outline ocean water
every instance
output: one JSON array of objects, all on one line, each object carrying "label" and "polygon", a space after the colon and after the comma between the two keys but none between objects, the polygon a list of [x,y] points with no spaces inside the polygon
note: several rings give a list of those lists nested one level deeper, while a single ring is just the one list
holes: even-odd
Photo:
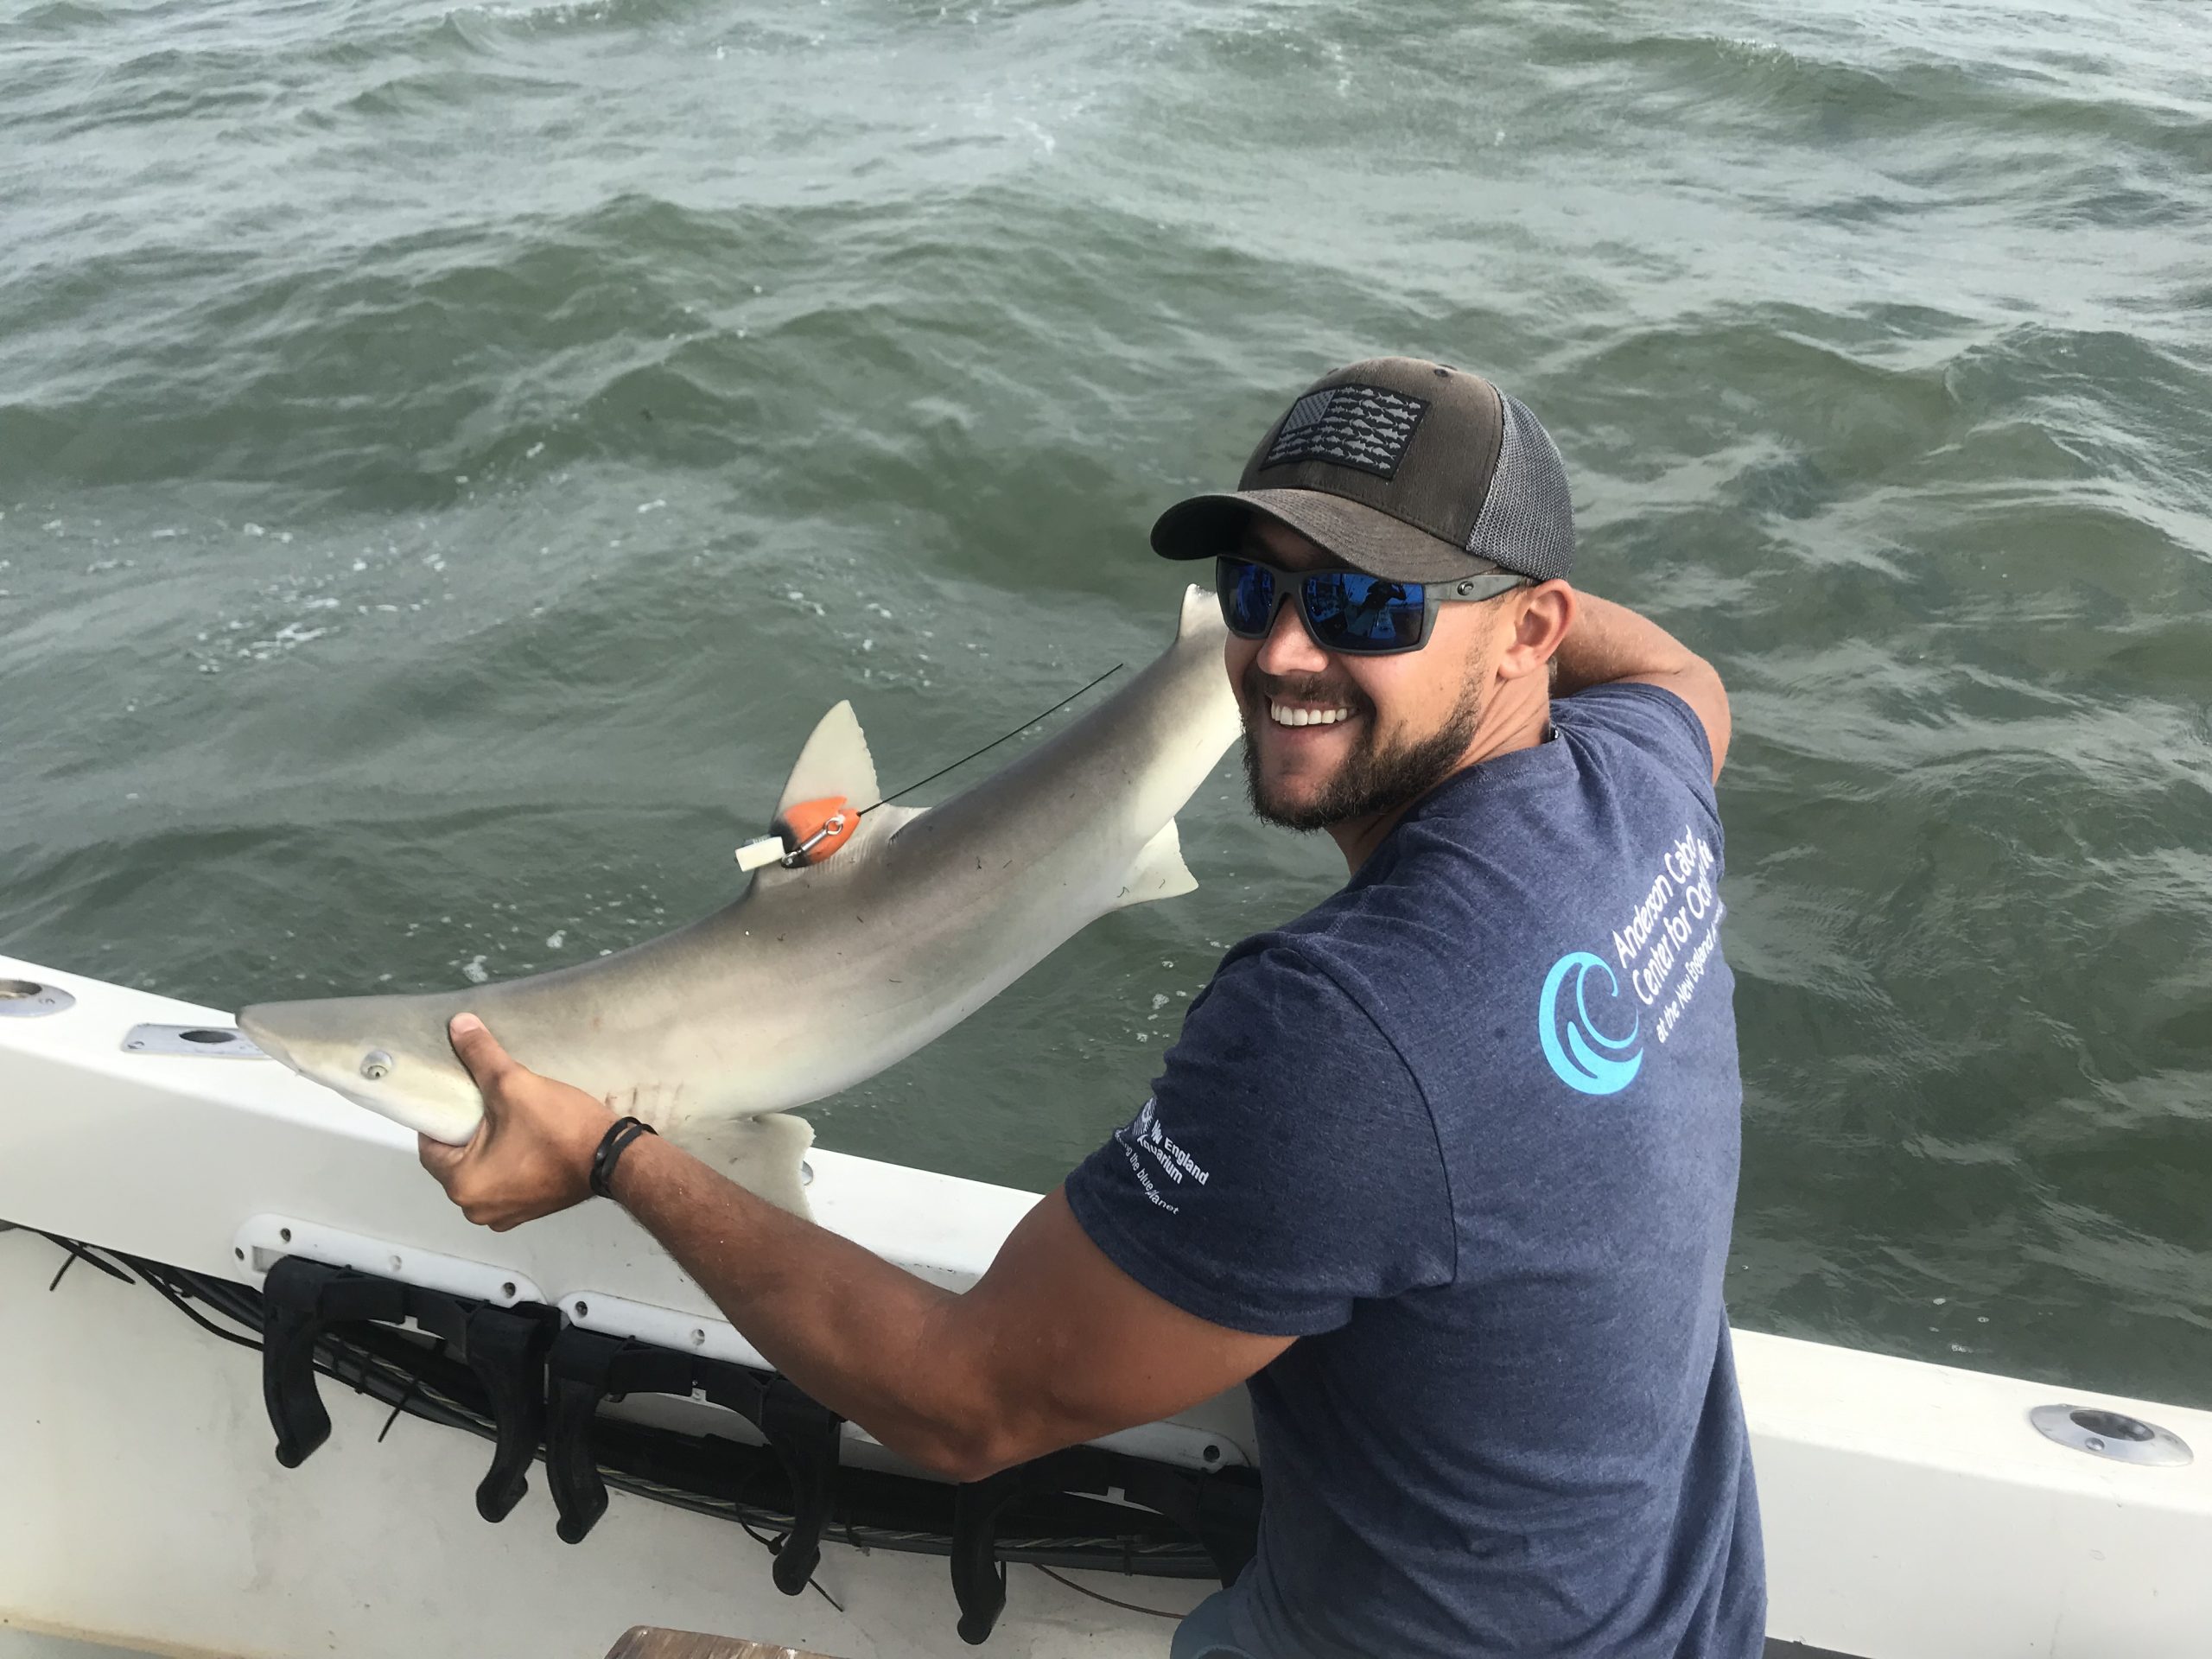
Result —
[{"label": "ocean water", "polygon": [[[2203,1404],[2212,1401],[2212,25],[2170,4],[1587,4],[1086,0],[964,5],[667,0],[487,4],[0,1],[0,950],[208,1002],[450,985],[591,958],[720,906],[812,721],[851,696],[888,781],[918,778],[1164,641],[1183,577],[1145,550],[1149,518],[1181,493],[1227,481],[1287,396],[1337,361],[1405,350],[1490,372],[1546,418],[1574,480],[1584,586],[1643,607],[1721,667],[1738,719],[1722,798],[1747,1104],[1732,1307],[1741,1325]],[[1183,817],[1198,894],[1103,920],[938,1045],[810,1114],[827,1145],[1041,1188],[1127,1117],[1224,944],[1318,900],[1341,876],[1331,846],[1255,826],[1228,772]]]}]

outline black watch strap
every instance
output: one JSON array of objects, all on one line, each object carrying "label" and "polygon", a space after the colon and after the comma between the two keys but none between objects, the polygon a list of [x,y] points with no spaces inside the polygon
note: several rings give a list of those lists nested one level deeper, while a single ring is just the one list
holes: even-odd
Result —
[{"label": "black watch strap", "polygon": [[610,1184],[615,1165],[626,1147],[641,1135],[658,1133],[650,1125],[632,1116],[623,1116],[611,1125],[601,1140],[591,1160],[588,1182],[591,1193],[602,1198],[613,1198]]}]

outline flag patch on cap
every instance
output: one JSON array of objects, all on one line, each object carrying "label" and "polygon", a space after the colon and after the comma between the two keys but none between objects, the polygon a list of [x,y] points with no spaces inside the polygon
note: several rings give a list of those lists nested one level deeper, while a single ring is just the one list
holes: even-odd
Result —
[{"label": "flag patch on cap", "polygon": [[1428,402],[1382,388],[1362,385],[1345,385],[1310,392],[1292,406],[1261,465],[1264,468],[1313,460],[1358,468],[1388,480],[1393,478]]}]

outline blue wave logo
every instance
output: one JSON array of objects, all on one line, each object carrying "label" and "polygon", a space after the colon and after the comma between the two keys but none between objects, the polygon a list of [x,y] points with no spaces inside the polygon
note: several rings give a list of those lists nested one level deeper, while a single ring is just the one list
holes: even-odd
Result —
[{"label": "blue wave logo", "polygon": [[1621,988],[1611,965],[1592,952],[1578,951],[1563,956],[1550,969],[1544,982],[1538,1013],[1540,1039],[1544,1056],[1557,1077],[1569,1087],[1586,1095],[1606,1096],[1624,1089],[1637,1077],[1644,1054],[1637,1046],[1641,1016],[1636,1016],[1627,1034],[1611,1039],[1599,1030],[1587,1006],[1587,988],[1593,973],[1605,976],[1609,1000],[1620,1001]]}]

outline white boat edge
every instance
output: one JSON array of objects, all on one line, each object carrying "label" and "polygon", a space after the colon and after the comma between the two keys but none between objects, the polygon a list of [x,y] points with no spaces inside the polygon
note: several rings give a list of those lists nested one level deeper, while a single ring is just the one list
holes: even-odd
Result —
[{"label": "white boat edge", "polygon": [[[943,1560],[828,1546],[818,1580],[842,1605],[774,1592],[760,1550],[729,1524],[618,1492],[607,1521],[577,1548],[556,1540],[541,1472],[518,1512],[488,1527],[469,1503],[480,1452],[449,1431],[409,1421],[378,1445],[386,1409],[325,1384],[332,1442],[296,1471],[277,1467],[252,1361],[197,1330],[149,1294],[79,1269],[56,1295],[41,1294],[61,1258],[31,1231],[0,1235],[10,1363],[0,1366],[0,1410],[14,1428],[0,1457],[0,1626],[56,1630],[143,1650],[253,1655],[465,1653],[485,1659],[599,1655],[629,1624],[656,1623],[881,1659],[963,1652]],[[1734,1338],[1765,1521],[1772,1637],[1860,1659],[2192,1659],[2212,1648],[2212,1413],[1739,1331]],[[0,1220],[253,1284],[272,1229],[316,1235],[328,1260],[371,1248],[393,1276],[460,1289],[513,1279],[565,1308],[595,1298],[594,1322],[623,1307],[711,1333],[712,1351],[742,1359],[751,1352],[661,1250],[614,1206],[595,1204],[502,1236],[468,1226],[416,1166],[413,1136],[265,1061],[127,1051],[137,1026],[227,1027],[228,1014],[0,956],[0,978],[57,988],[74,1001],[56,1013],[0,1018]],[[973,1281],[1034,1195],[817,1149],[810,1194],[821,1223],[950,1287]],[[993,1649],[1034,1657],[1164,1654],[1167,1622],[1103,1607],[1033,1572],[1017,1571]],[[1256,1457],[1243,1393],[1115,1440],[1117,1448],[1197,1469]],[[2056,1403],[2154,1422],[2195,1448],[2195,1461],[2165,1467],[2120,1461],[2046,1439],[2028,1414]],[[1094,1575],[1102,1592],[1170,1613],[1192,1605],[1204,1585]],[[880,1448],[853,1444],[854,1461],[882,1461]]]}]

